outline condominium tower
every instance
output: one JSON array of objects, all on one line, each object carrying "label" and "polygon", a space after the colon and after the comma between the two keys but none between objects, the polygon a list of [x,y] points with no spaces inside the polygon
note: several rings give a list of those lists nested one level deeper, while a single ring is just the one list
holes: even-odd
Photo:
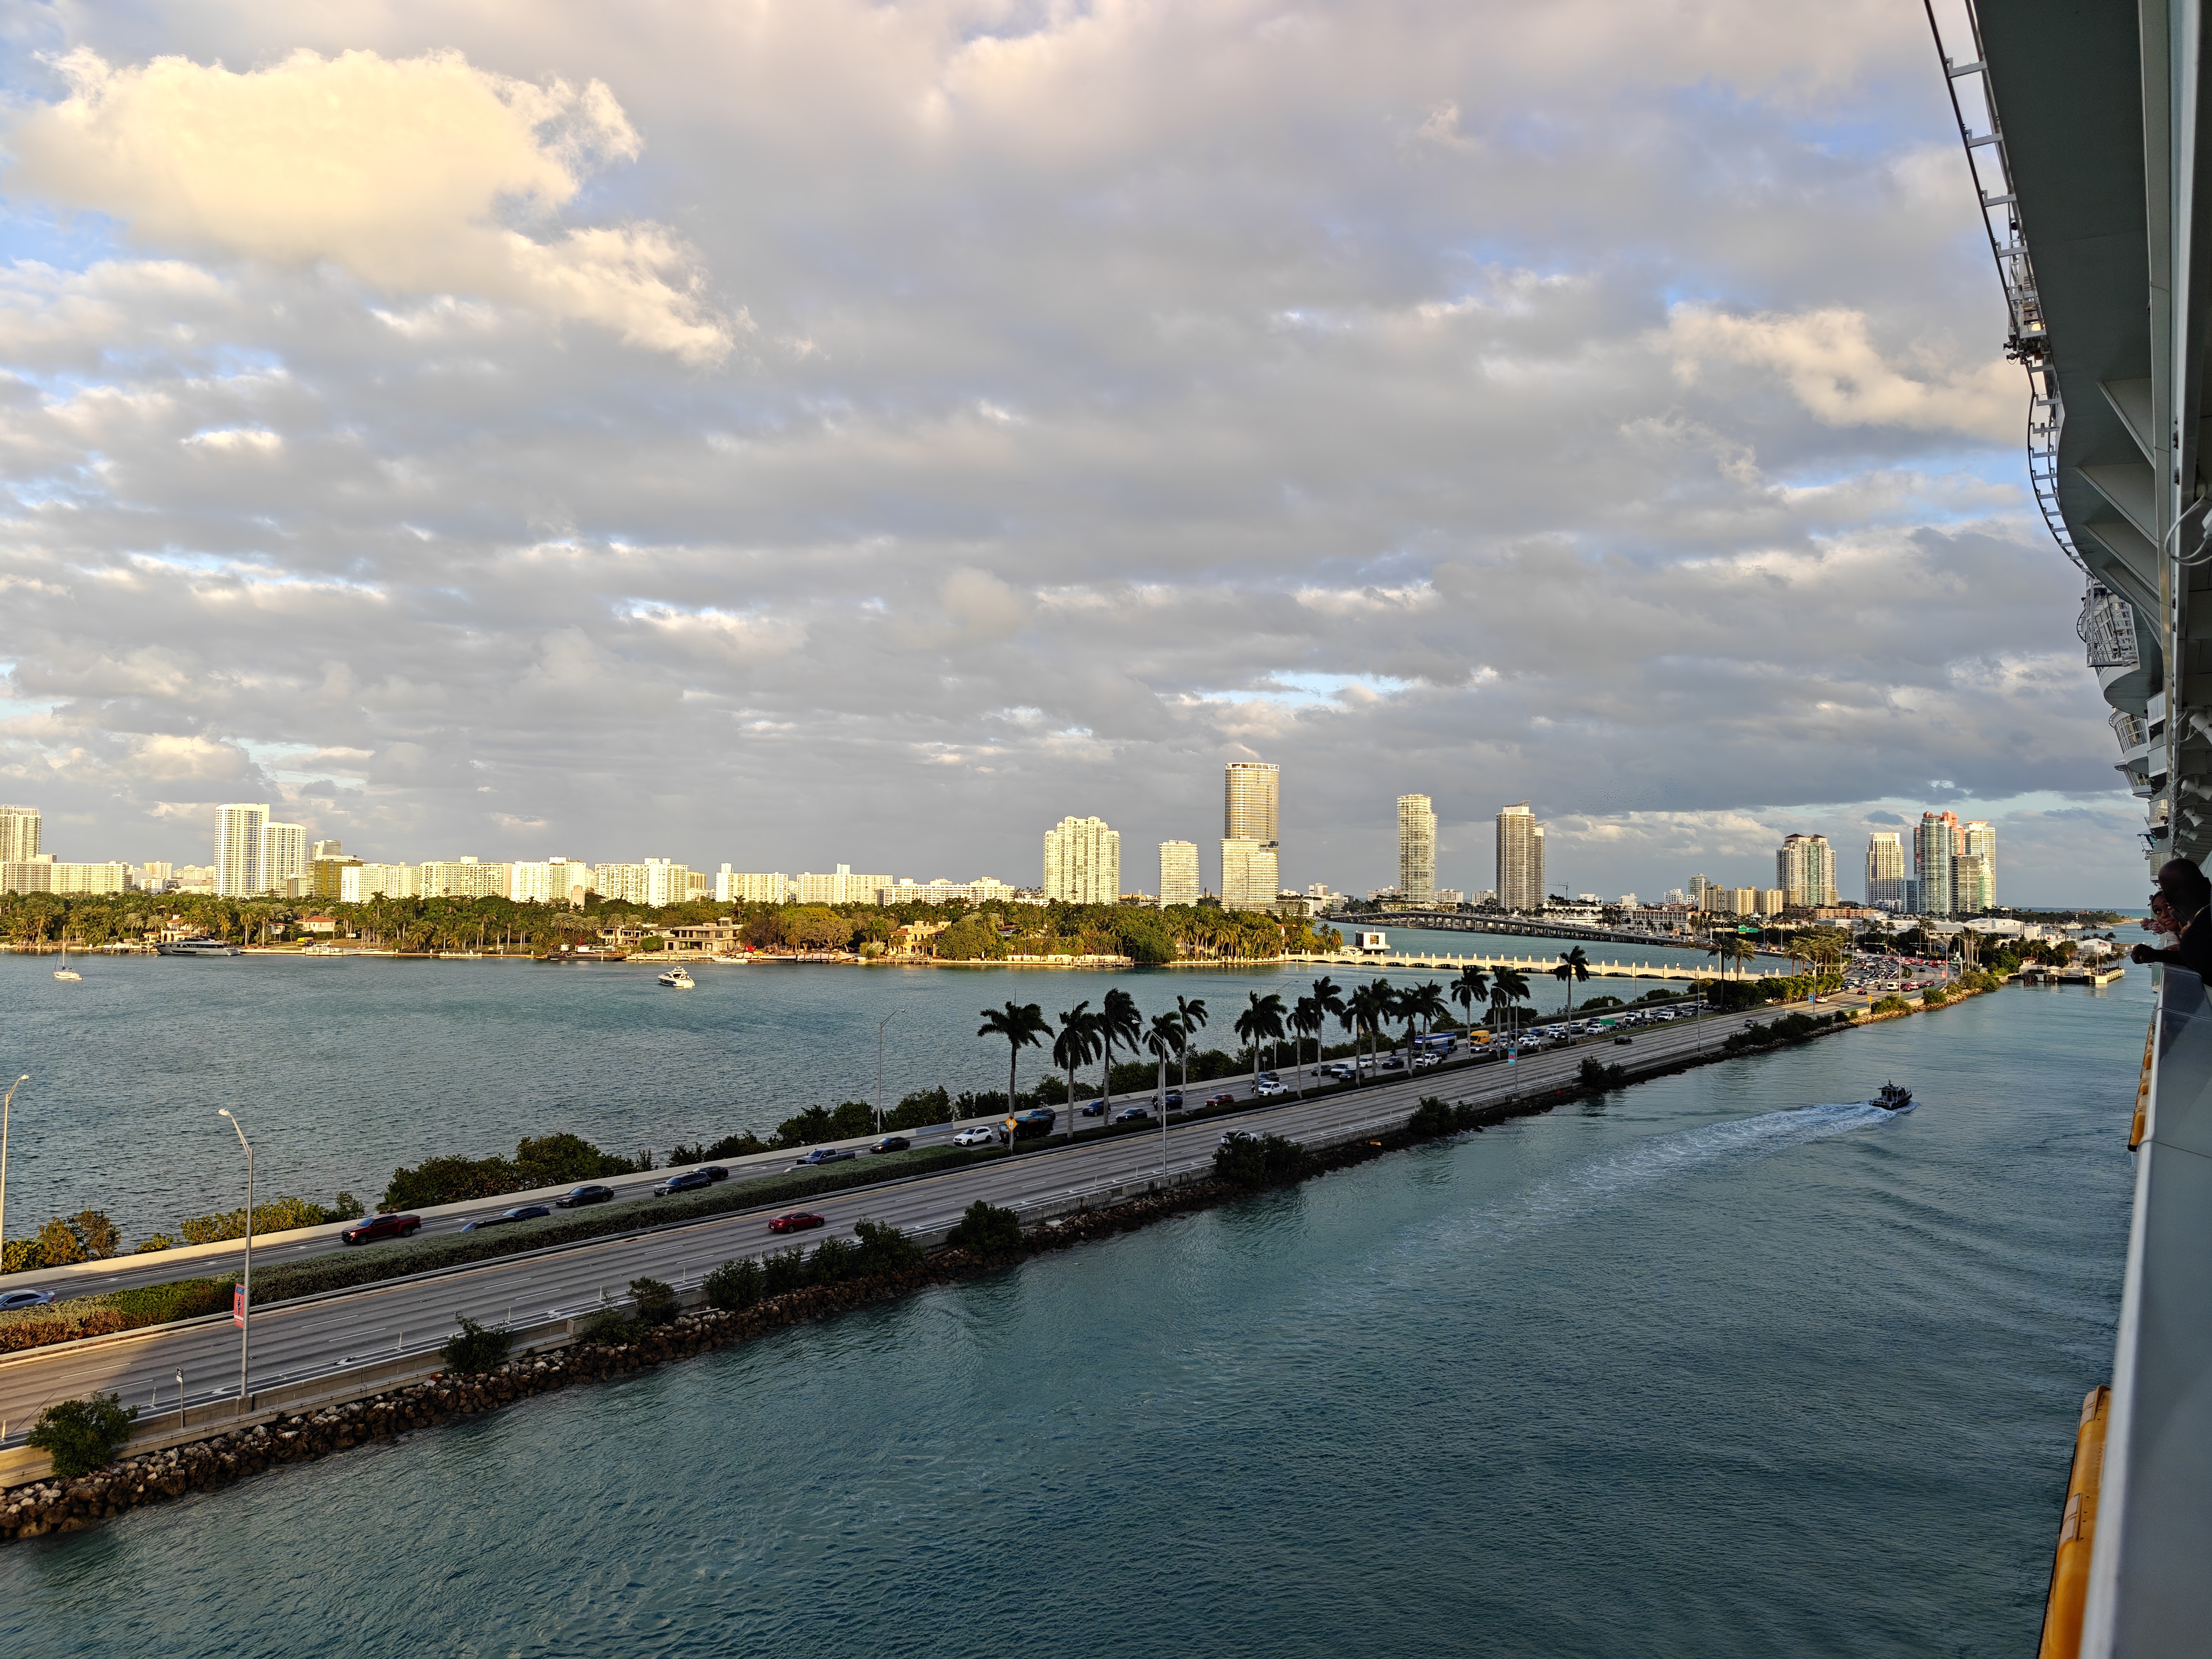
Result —
[{"label": "condominium tower", "polygon": [[1273,763],[1234,762],[1225,767],[1221,897],[1224,908],[1233,910],[1266,910],[1274,907],[1279,890],[1279,767]]},{"label": "condominium tower", "polygon": [[264,832],[270,816],[268,804],[233,803],[218,805],[214,845],[215,892],[219,896],[251,896],[262,893],[267,884],[263,877]]},{"label": "condominium tower", "polygon": [[260,890],[283,890],[289,881],[308,875],[308,842],[305,825],[268,821],[262,828]]},{"label": "condominium tower", "polygon": [[1965,857],[1978,860],[1971,890],[1962,880],[1956,882],[1960,914],[1982,914],[1996,908],[1996,838],[1994,828],[1988,821],[1968,821],[1961,827]]},{"label": "condominium tower", "polygon": [[1159,856],[1158,906],[1164,908],[1172,906],[1195,907],[1201,895],[1197,844],[1185,841],[1170,841],[1160,843]]},{"label": "condominium tower", "polygon": [[1837,902],[1834,850],[1823,835],[1790,834],[1777,853],[1777,884],[1783,895],[1783,903],[1790,908],[1808,908],[1832,906]]},{"label": "condominium tower", "polygon": [[1904,907],[1906,898],[1907,878],[1901,836],[1896,831],[1871,833],[1867,851],[1865,898],[1869,905]]},{"label": "condominium tower", "polygon": [[41,816],[38,808],[0,805],[0,863],[28,862],[40,852]]},{"label": "condominium tower", "polygon": [[1437,818],[1430,796],[1416,794],[1398,797],[1399,891],[1403,900],[1425,906],[1433,904],[1436,898],[1436,839]]},{"label": "condominium tower", "polygon": [[1965,851],[1962,830],[1954,812],[1926,811],[1914,833],[1914,848],[1919,912],[1928,915],[1948,916],[1955,913],[1956,906],[1954,883],[1954,863]]},{"label": "condominium tower", "polygon": [[1534,819],[1528,802],[1522,801],[1501,809],[1496,817],[1496,880],[1498,905],[1510,911],[1540,908],[1545,902],[1544,828]]},{"label": "condominium tower", "polygon": [[1070,816],[1043,835],[1043,895],[1048,901],[1086,904],[1116,904],[1120,896],[1119,835],[1097,817],[1077,818]]}]

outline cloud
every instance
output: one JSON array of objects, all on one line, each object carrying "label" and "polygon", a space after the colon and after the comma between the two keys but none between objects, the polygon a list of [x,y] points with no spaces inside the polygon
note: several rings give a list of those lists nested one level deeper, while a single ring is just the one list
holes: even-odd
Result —
[{"label": "cloud", "polygon": [[1672,307],[1665,340],[1679,380],[1693,383],[1709,363],[1741,364],[1774,371],[1802,404],[1823,422],[1835,426],[1881,425],[1999,440],[2014,437],[2024,428],[2025,380],[2014,367],[1985,357],[1963,363],[1927,347],[1909,354],[1920,374],[1909,374],[1886,357],[1871,339],[1869,320],[1862,311],[1836,307],[1796,314],[1738,316],[1687,303]]},{"label": "cloud", "polygon": [[57,203],[112,215],[145,244],[303,266],[327,259],[386,292],[474,295],[606,327],[627,342],[699,364],[721,361],[732,349],[736,323],[709,310],[695,258],[665,227],[649,223],[557,230],[543,240],[529,234],[575,200],[589,167],[638,156],[640,139],[604,83],[529,83],[476,69],[459,52],[438,51],[396,60],[356,50],[327,59],[305,49],[267,67],[241,73],[173,55],[118,69],[82,46],[58,59],[70,95],[24,112],[12,125],[12,187]]}]

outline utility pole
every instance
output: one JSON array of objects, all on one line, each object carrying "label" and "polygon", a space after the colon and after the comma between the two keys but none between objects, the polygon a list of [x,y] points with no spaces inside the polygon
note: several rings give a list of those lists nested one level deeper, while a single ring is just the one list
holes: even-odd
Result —
[{"label": "utility pole", "polygon": [[251,1260],[253,1214],[253,1151],[240,1122],[228,1109],[219,1109],[219,1115],[231,1121],[246,1158],[246,1201],[245,1217],[244,1260],[238,1322],[241,1334],[240,1378],[239,1413],[243,1418],[249,1407],[251,1280]]},{"label": "utility pole", "polygon": [[13,1095],[22,1081],[27,1080],[27,1074],[22,1074],[8,1088],[4,1097],[0,1097],[0,1270],[4,1270],[6,1170],[8,1121]]}]

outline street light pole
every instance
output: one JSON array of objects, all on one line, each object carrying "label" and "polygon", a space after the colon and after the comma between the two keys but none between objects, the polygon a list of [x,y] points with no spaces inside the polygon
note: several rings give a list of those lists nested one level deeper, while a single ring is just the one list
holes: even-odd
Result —
[{"label": "street light pole", "polygon": [[902,1007],[893,1011],[878,1022],[878,1066],[875,1095],[878,1120],[878,1130],[879,1137],[884,1133],[883,1083],[884,1029],[890,1020],[908,1011]]},{"label": "street light pole", "polygon": [[251,1261],[253,1213],[253,1151],[240,1122],[228,1109],[219,1109],[219,1115],[231,1121],[246,1158],[246,1201],[245,1219],[244,1258],[239,1321],[241,1335],[240,1416],[244,1416],[249,1408],[250,1328],[251,1300]]},{"label": "street light pole", "polygon": [[13,1096],[22,1081],[27,1080],[27,1074],[22,1074],[9,1085],[4,1097],[0,1097],[0,1271],[4,1271],[6,1169],[8,1122]]}]

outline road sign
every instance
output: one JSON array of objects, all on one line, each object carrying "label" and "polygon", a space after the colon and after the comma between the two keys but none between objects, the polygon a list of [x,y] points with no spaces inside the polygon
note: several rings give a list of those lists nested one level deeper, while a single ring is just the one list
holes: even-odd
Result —
[{"label": "road sign", "polygon": [[234,1325],[243,1328],[246,1322],[246,1291],[243,1285],[234,1285],[234,1293],[232,1316]]}]

